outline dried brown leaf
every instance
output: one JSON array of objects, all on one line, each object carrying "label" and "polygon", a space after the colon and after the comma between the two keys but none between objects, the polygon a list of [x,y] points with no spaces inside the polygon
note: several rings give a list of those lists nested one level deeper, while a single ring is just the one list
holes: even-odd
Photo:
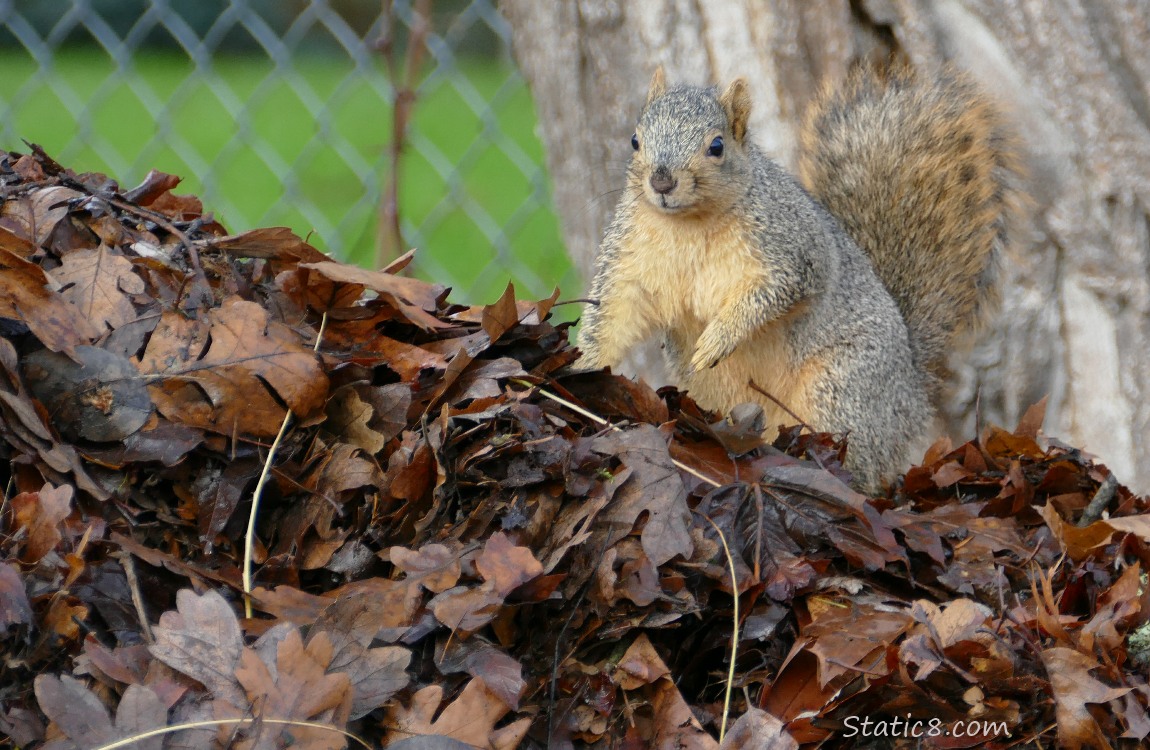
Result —
[{"label": "dried brown leaf", "polygon": [[837,686],[861,673],[876,676],[888,673],[887,653],[891,645],[912,627],[913,620],[910,613],[904,610],[893,610],[861,598],[856,601],[836,601],[825,606],[817,606],[815,598],[808,598],[808,607],[813,621],[802,630],[802,637],[812,639],[806,648],[818,658],[818,678],[821,687]]},{"label": "dried brown leaf", "polygon": [[33,611],[24,586],[24,581],[17,567],[10,563],[0,563],[0,640],[3,639],[5,631],[12,625],[26,625],[32,623]]},{"label": "dried brown leaf", "polygon": [[[208,313],[210,328],[188,321],[173,313],[165,313],[150,340],[140,366],[145,372],[166,377],[164,385],[151,387],[152,398],[163,415],[172,420],[230,435],[238,432],[261,436],[275,436],[285,416],[283,402],[300,418],[307,418],[322,408],[328,392],[328,380],[315,354],[285,325],[269,320],[267,312],[254,303],[232,298]],[[202,349],[204,341],[211,341],[206,351]]]},{"label": "dried brown leaf", "polygon": [[300,268],[314,271],[326,278],[336,282],[357,284],[373,290],[383,299],[404,315],[409,322],[427,331],[449,328],[451,324],[441,321],[432,314],[437,310],[439,297],[444,293],[444,287],[380,271],[371,271],[340,263],[325,260],[320,262],[300,263]]},{"label": "dried brown leaf", "polygon": [[483,329],[487,334],[491,342],[495,342],[506,332],[518,324],[519,318],[513,284],[509,283],[500,299],[496,302],[483,308],[481,322]]},{"label": "dried brown leaf", "polygon": [[39,561],[56,547],[62,539],[61,525],[71,512],[73,490],[70,484],[56,487],[47,482],[39,491],[16,495],[11,502],[14,513],[16,528],[22,529],[26,537],[20,559],[27,563],[34,563]]},{"label": "dried brown leaf", "polygon": [[356,719],[383,705],[397,692],[405,687],[410,679],[405,670],[413,657],[409,650],[396,646],[369,648],[386,614],[386,603],[380,598],[358,595],[350,595],[339,598],[325,610],[316,621],[309,634],[308,645],[321,632],[329,639],[333,651],[327,671],[346,673],[349,679],[353,697],[350,709],[350,719]]},{"label": "dried brown leaf", "polygon": [[15,319],[24,322],[34,335],[49,349],[70,354],[76,345],[87,344],[100,334],[100,330],[87,319],[78,309],[48,287],[54,283],[40,267],[6,250],[0,250],[0,317]]},{"label": "dried brown leaf", "polygon": [[[332,654],[332,645],[323,632],[310,639],[305,649],[298,630],[292,628],[278,644],[274,663],[267,665],[253,649],[243,649],[234,677],[243,686],[256,714],[271,718],[326,721],[333,721],[340,727],[345,721],[351,702],[349,676],[343,673],[326,673]],[[281,731],[292,737],[304,739],[311,737],[321,744],[339,747],[343,744],[329,732],[305,727],[283,727],[272,731]]]},{"label": "dried brown leaf", "polygon": [[755,707],[748,707],[745,713],[732,724],[719,746],[719,750],[798,750],[799,744],[786,730],[784,723],[777,718]]},{"label": "dried brown leaf", "polygon": [[286,261],[327,262],[327,257],[299,237],[289,227],[270,227],[255,229],[235,235],[211,238],[207,243],[209,247],[222,250],[236,257],[273,259]]},{"label": "dried brown leaf", "polygon": [[817,660],[805,647],[805,641],[801,640],[795,643],[780,667],[777,675],[759,702],[760,708],[786,722],[795,739],[801,743],[822,741],[829,733],[825,730],[810,725],[809,717],[820,715],[833,700],[839,690],[822,686],[818,678]]},{"label": "dried brown leaf", "polygon": [[1044,422],[1048,399],[1048,396],[1044,396],[1039,401],[1028,408],[1021,418],[1015,430],[1015,434],[1021,437],[1026,437],[1036,441],[1039,432]]},{"label": "dried brown leaf", "polygon": [[0,215],[7,219],[9,228],[38,246],[45,246],[60,222],[68,215],[70,203],[84,195],[78,191],[58,184],[32,190],[22,201],[6,201],[0,209]]},{"label": "dried brown leaf", "polygon": [[325,427],[331,432],[372,455],[379,453],[384,447],[388,438],[383,434],[369,426],[375,415],[375,411],[371,403],[364,401],[354,387],[349,386],[337,389],[327,403]]},{"label": "dried brown leaf", "polygon": [[434,685],[421,689],[413,695],[408,706],[398,705],[389,707],[386,720],[388,743],[411,736],[438,735],[448,737],[481,748],[491,747],[496,724],[510,709],[478,679],[472,679],[464,687],[460,694],[436,715],[444,699],[443,687]]},{"label": "dried brown leaf", "polygon": [[450,637],[437,648],[436,665],[442,673],[465,671],[473,677],[481,679],[486,687],[515,712],[519,707],[520,697],[528,685],[523,676],[523,667],[519,661],[480,638],[472,638],[466,641]]},{"label": "dried brown leaf", "polygon": [[[122,737],[132,736],[167,726],[168,722],[168,708],[157,694],[149,687],[133,683],[127,688],[121,698],[116,711],[116,731]],[[136,741],[132,747],[139,750],[163,750],[164,744],[163,734]]]},{"label": "dried brown leaf", "polygon": [[68,675],[40,675],[35,678],[34,687],[36,698],[40,708],[78,748],[88,748],[100,746],[118,738],[107,710],[99,698],[80,681]]},{"label": "dried brown leaf", "polygon": [[217,591],[210,590],[200,596],[188,589],[181,589],[176,596],[177,610],[165,612],[153,629],[155,642],[148,648],[155,657],[174,669],[202,683],[215,697],[238,707],[247,706],[244,694],[236,680],[235,671],[239,666],[243,648],[243,638],[235,615],[230,606]]},{"label": "dried brown leaf", "polygon": [[61,267],[53,271],[52,275],[62,286],[60,294],[79,309],[85,318],[102,328],[116,329],[134,320],[137,314],[130,296],[143,293],[145,289],[144,281],[134,272],[133,265],[127,258],[101,244],[98,248],[77,250],[64,256]]},{"label": "dried brown leaf", "polygon": [[615,493],[615,500],[604,512],[604,519],[611,530],[606,547],[629,533],[641,514],[647,513],[647,522],[640,534],[644,551],[653,564],[660,566],[677,556],[690,560],[694,545],[689,535],[690,513],[686,503],[687,493],[680,474],[671,461],[665,436],[651,425],[640,425],[622,432],[610,432],[594,440],[593,449],[598,452],[618,456],[634,474]]},{"label": "dried brown leaf", "polygon": [[66,438],[106,442],[122,441],[143,427],[152,413],[152,404],[147,388],[136,367],[122,355],[91,346],[76,346],[71,357],[45,349],[34,352],[25,358],[24,368],[30,391],[46,408],[59,432]]},{"label": "dried brown leaf", "polygon": [[670,676],[670,671],[654,648],[646,634],[640,633],[619,661],[613,680],[625,690],[633,690]]},{"label": "dried brown leaf", "polygon": [[1080,632],[1080,643],[1084,651],[1094,652],[1096,646],[1106,653],[1113,653],[1122,646],[1124,633],[1130,623],[1141,610],[1141,566],[1137,562],[1125,569],[1117,581],[1098,599],[1096,611]]},{"label": "dried brown leaf", "polygon": [[125,192],[124,199],[142,206],[148,206],[161,195],[175,188],[181,182],[181,178],[175,175],[169,174],[153,169],[148,172],[141,184]]},{"label": "dried brown leaf", "polygon": [[[1083,528],[1065,522],[1051,502],[1037,508],[1051,531],[1054,538],[1066,554],[1076,562],[1085,560],[1096,554],[1109,543],[1115,532],[1115,527],[1108,521],[1098,521]],[[1146,532],[1150,533],[1150,524],[1145,524]],[[1129,525],[1137,528],[1138,522]]]},{"label": "dried brown leaf", "polygon": [[1056,647],[1042,651],[1041,657],[1049,678],[1055,703],[1058,739],[1060,746],[1074,750],[1084,747],[1099,748],[1111,748],[1107,736],[1090,712],[1087,704],[1102,704],[1116,700],[1129,693],[1133,688],[1112,688],[1099,681],[1089,673],[1099,665],[1093,659],[1071,648]]},{"label": "dried brown leaf", "polygon": [[490,623],[504,603],[504,597],[496,592],[490,584],[476,587],[457,586],[439,593],[429,601],[427,606],[434,614],[437,620],[452,630],[460,630],[466,632],[473,632]]},{"label": "dried brown leaf", "polygon": [[53,632],[66,641],[75,641],[79,639],[81,625],[87,619],[88,609],[85,605],[77,603],[75,598],[67,595],[59,595],[52,598],[47,612],[43,618],[42,627],[45,631]]},{"label": "dried brown leaf", "polygon": [[507,535],[502,532],[494,532],[485,544],[483,550],[476,560],[476,568],[499,597],[505,597],[516,588],[543,573],[542,567],[529,548],[513,545]]},{"label": "dried brown leaf", "polygon": [[444,544],[426,544],[416,552],[403,547],[393,547],[388,550],[388,557],[394,565],[406,573],[408,580],[418,583],[433,593],[440,593],[456,585],[461,573],[461,563],[458,554]]},{"label": "dried brown leaf", "polygon": [[673,680],[666,678],[643,690],[650,693],[650,701],[654,716],[653,735],[650,739],[649,747],[670,750],[715,750],[719,745],[703,728]]}]

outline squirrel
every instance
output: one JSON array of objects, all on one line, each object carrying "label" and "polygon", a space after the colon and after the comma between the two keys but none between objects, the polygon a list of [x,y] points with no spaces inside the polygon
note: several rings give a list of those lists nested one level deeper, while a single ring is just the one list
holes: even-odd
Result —
[{"label": "squirrel", "polygon": [[997,299],[996,270],[1023,201],[1013,140],[1000,113],[969,79],[951,68],[923,78],[907,66],[880,69],[860,65],[840,87],[826,86],[809,110],[799,136],[798,180],[767,156],[748,137],[749,94],[745,79],[736,79],[720,93],[717,87],[667,86],[662,67],[656,70],[634,134],[626,186],[602,242],[577,344],[586,370],[617,365],[630,348],[656,332],[663,335],[665,356],[674,379],[704,408],[725,413],[742,402],[758,403],[770,426],[800,421],[816,430],[848,434],[846,464],[859,488],[874,494],[893,481],[931,425],[946,352],[956,334],[975,325]]}]

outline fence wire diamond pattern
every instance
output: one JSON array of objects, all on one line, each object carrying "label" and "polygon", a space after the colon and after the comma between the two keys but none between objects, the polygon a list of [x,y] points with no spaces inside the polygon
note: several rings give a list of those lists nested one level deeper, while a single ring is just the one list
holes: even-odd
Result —
[{"label": "fence wire diamond pattern", "polygon": [[[42,144],[63,163],[78,169],[106,171],[128,185],[155,168],[184,176],[186,192],[196,192],[232,231],[285,223],[337,257],[369,265],[374,262],[380,199],[388,173],[395,91],[377,45],[388,19],[378,0],[230,0],[0,0],[0,62],[8,72],[0,82],[0,147],[19,150],[22,138]],[[546,295],[557,284],[572,288],[574,276],[560,244],[527,91],[508,54],[509,29],[490,0],[433,3],[432,27],[401,169],[400,212],[404,240],[418,249],[418,272],[461,289],[463,297],[488,302],[513,277],[524,294]],[[415,21],[411,0],[387,4],[400,44]]]}]

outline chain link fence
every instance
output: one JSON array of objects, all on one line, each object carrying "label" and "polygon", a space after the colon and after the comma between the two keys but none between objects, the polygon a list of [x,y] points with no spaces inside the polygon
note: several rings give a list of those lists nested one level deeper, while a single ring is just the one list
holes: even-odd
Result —
[{"label": "chain link fence", "polygon": [[[508,53],[509,30],[491,0],[309,0],[0,0],[0,147],[21,151],[21,139],[41,144],[58,160],[78,171],[103,171],[130,187],[154,167],[186,178],[181,190],[197,194],[231,231],[285,224],[339,258],[369,266],[377,263],[386,232],[383,206],[393,172],[392,146],[402,144],[397,181],[399,228],[405,245],[417,248],[416,273],[457,288],[455,299],[490,302],[512,278],[523,296],[549,294],[556,284],[570,290],[579,286],[561,244],[549,194],[531,99]],[[414,95],[409,124],[397,139],[396,101],[405,94],[401,78],[386,61],[423,39],[422,61],[411,81]],[[429,8],[426,37],[417,31]]]}]

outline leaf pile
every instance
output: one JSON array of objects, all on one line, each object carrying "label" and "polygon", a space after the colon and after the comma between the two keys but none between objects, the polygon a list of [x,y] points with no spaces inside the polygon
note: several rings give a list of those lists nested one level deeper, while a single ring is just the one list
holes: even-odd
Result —
[{"label": "leaf pile", "polygon": [[[672,388],[659,391],[603,372],[577,373],[565,328],[547,322],[556,299],[518,302],[511,291],[486,308],[451,304],[444,288],[397,275],[409,257],[378,273],[334,263],[283,228],[229,235],[192,197],[173,195],[178,179],[157,172],[126,192],[102,174],[74,174],[34,147],[30,155],[0,152],[0,437],[7,489],[0,512],[0,718],[0,747],[97,748],[136,736],[134,747],[339,748],[363,739],[375,746],[414,747],[718,747],[737,591],[739,632],[726,747],[1137,747],[1149,736],[1150,595],[1142,566],[1150,564],[1148,507],[1082,452],[1038,438],[1042,407],[1032,409],[1014,433],[994,428],[961,447],[938,443],[889,498],[864,498],[844,483],[841,441],[791,428],[761,447],[754,412],[717,422]],[[286,419],[258,509],[253,616],[244,617],[244,535],[261,470]]]}]

